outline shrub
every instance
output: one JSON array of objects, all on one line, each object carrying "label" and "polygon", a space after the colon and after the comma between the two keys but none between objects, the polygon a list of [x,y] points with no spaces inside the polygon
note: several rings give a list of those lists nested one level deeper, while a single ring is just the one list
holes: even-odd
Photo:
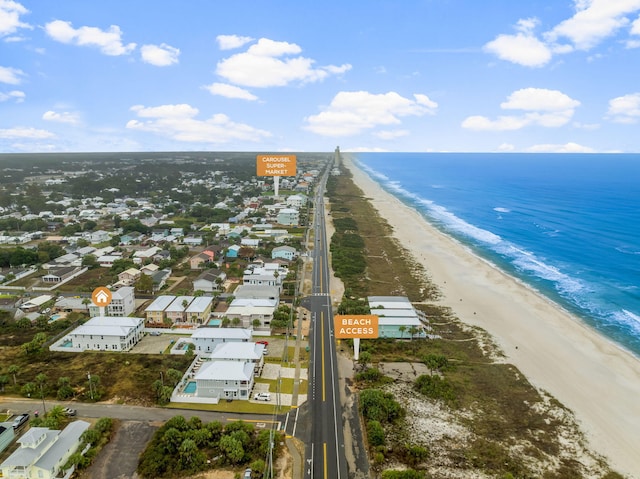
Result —
[{"label": "shrub", "polygon": [[383,428],[379,421],[372,420],[367,423],[367,434],[370,446],[379,446],[384,445],[385,441],[385,433]]},{"label": "shrub", "polygon": [[417,378],[414,386],[416,390],[433,399],[442,400],[449,402],[454,402],[456,398],[456,395],[452,385],[444,379],[438,376],[422,375]]}]

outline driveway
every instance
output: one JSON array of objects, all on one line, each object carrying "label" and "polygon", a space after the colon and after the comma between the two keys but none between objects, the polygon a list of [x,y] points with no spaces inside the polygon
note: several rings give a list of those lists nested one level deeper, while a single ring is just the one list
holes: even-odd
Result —
[{"label": "driveway", "polygon": [[109,443],[104,447],[92,465],[80,475],[80,479],[135,479],[139,477],[136,472],[139,457],[156,430],[160,426],[155,423],[136,421],[124,421],[119,423],[116,433]]}]

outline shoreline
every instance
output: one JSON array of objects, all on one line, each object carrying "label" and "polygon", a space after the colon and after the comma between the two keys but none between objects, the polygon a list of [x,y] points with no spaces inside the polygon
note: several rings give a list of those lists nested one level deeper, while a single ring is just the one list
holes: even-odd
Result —
[{"label": "shoreline", "polygon": [[445,234],[430,223],[418,212],[388,192],[344,154],[344,164],[353,175],[353,180],[379,213],[393,228],[393,234],[418,262],[423,264],[431,281],[441,290],[442,297],[433,303],[449,307],[462,322],[486,329],[505,355],[505,360],[515,365],[535,387],[547,391],[572,411],[591,448],[608,459],[611,468],[632,478],[640,478],[640,360],[631,352],[591,328],[578,317],[516,278],[509,275],[487,260],[481,258],[457,240]]}]

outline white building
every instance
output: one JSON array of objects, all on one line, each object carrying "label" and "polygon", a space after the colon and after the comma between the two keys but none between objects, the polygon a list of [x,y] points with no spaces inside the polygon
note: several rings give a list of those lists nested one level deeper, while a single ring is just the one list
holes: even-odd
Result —
[{"label": "white building", "polygon": [[92,318],[52,345],[49,349],[57,351],[80,352],[89,350],[100,351],[129,351],[144,336],[144,318],[99,316]]},{"label": "white building", "polygon": [[[105,308],[104,315],[114,317],[122,317],[127,316],[133,313],[135,309],[135,288],[128,286],[126,287],[122,287],[112,292],[112,299],[110,304]],[[92,303],[89,306],[89,313],[91,317],[95,317],[101,314],[99,307]]]},{"label": "white building", "polygon": [[228,328],[213,328],[206,327],[199,328],[192,334],[191,339],[195,346],[195,354],[208,353],[212,352],[219,344],[230,342],[250,342],[252,339],[252,332],[250,329]]},{"label": "white building", "polygon": [[217,399],[235,399],[248,400],[253,386],[254,378],[254,363],[247,361],[235,361],[218,360],[205,362],[194,377],[197,385],[196,394],[199,397],[203,397]]},{"label": "white building", "polygon": [[235,298],[223,315],[232,320],[236,318],[240,319],[244,328],[252,328],[254,320],[258,320],[261,327],[269,327],[276,309],[278,305],[277,301],[269,299],[239,299]]},{"label": "white building", "polygon": [[51,479],[62,476],[58,475],[70,456],[76,451],[80,443],[80,437],[91,425],[87,422],[78,420],[72,422],[63,430],[54,430],[44,427],[32,427],[18,439],[19,446],[0,466],[0,477],[15,479]]},{"label": "white building", "polygon": [[282,208],[278,213],[277,218],[277,222],[282,225],[298,226],[299,221],[299,214],[298,210],[291,208]]},{"label": "white building", "polygon": [[285,259],[290,261],[294,260],[297,255],[297,251],[294,247],[284,245],[282,246],[274,247],[271,254],[272,259],[280,258]]},{"label": "white building", "polygon": [[204,355],[212,360],[219,360],[234,361],[249,362],[253,363],[256,372],[260,370],[264,363],[264,355],[265,345],[260,343],[250,342],[229,342],[218,344],[214,350],[210,353]]}]

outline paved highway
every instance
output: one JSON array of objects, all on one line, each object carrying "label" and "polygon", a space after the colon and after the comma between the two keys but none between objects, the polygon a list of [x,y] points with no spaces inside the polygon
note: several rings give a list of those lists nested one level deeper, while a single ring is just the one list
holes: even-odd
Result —
[{"label": "paved highway", "polygon": [[309,384],[308,399],[311,423],[311,440],[306,446],[305,479],[348,479],[345,455],[342,414],[338,381],[337,360],[335,342],[333,336],[333,317],[329,285],[329,270],[323,199],[326,174],[320,182],[315,199],[313,266],[313,276],[312,297],[308,299],[312,320],[309,340],[312,353],[309,371]]}]

